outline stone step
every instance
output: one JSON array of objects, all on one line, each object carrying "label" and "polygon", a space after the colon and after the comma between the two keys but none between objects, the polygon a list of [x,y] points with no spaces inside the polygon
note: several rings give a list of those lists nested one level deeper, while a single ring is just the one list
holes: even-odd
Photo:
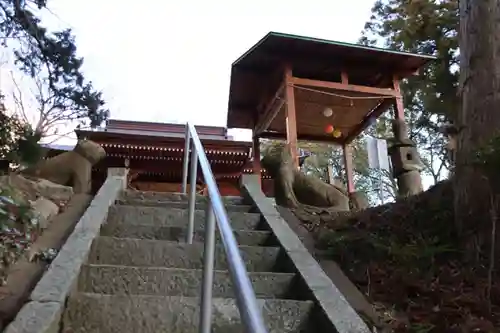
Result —
[{"label": "stone step", "polygon": [[[155,207],[119,205],[115,205],[110,208],[108,216],[108,223],[152,225],[159,226],[174,226],[187,228],[188,220],[188,209]],[[258,225],[261,219],[261,215],[256,213],[232,212],[228,212],[228,216],[230,220],[232,227],[236,230],[255,229]],[[205,222],[205,210],[195,210],[195,227],[203,230]]]},{"label": "stone step", "polygon": [[[119,199],[124,201],[133,200],[162,201],[176,201],[178,202],[187,201],[188,197],[187,195],[179,193],[161,192],[142,191],[132,190],[127,190],[122,192]],[[222,199],[225,204],[236,205],[245,205],[243,197],[235,196],[223,196]],[[208,200],[208,196],[196,195],[196,202],[205,202]]]},{"label": "stone step", "polygon": [[[123,238],[152,239],[150,240],[165,240],[183,242],[186,240],[187,230],[185,227],[172,227],[145,225],[130,225],[126,224],[106,223],[101,230],[101,236],[107,236]],[[247,230],[233,230],[238,244],[243,245],[264,245],[271,237],[271,232],[267,231]],[[204,242],[204,230],[195,230],[193,241]],[[216,230],[217,240],[220,241],[220,234]]]},{"label": "stone step", "polygon": [[[174,201],[158,199],[157,200],[143,199],[120,199],[115,202],[120,205],[143,206],[156,207],[171,208],[175,208],[188,209],[188,200],[178,201]],[[225,205],[227,212],[250,212],[252,209],[252,205],[234,204],[226,203]],[[206,206],[206,202],[201,201],[196,203],[196,208],[205,210]]]},{"label": "stone step", "polygon": [[[204,244],[197,242],[190,244],[166,241],[133,239],[109,237],[104,237],[100,236],[93,242],[87,263],[94,264],[121,265],[133,266],[162,267],[200,269],[203,267],[203,260]],[[246,264],[247,270],[261,272],[272,271],[278,257],[279,251],[279,247],[263,247],[247,246],[241,245],[239,247],[241,255]],[[215,269],[222,270],[228,270],[225,252],[222,246],[216,246],[215,255]]]},{"label": "stone step", "polygon": [[[64,317],[62,333],[86,333],[90,332],[109,333],[156,333],[160,332],[179,333],[198,333],[199,315],[199,298],[192,297],[166,296],[149,296],[109,295],[82,293],[77,293],[69,297]],[[264,319],[269,333],[297,333],[301,331],[307,322],[313,303],[309,301],[302,301],[271,299],[258,299],[258,305],[262,310]],[[235,300],[230,298],[213,298],[212,333],[241,333],[245,332],[241,322]]]},{"label": "stone step", "polygon": [[[78,287],[79,291],[94,293],[123,295],[130,294],[165,296],[189,296],[194,297],[201,294],[202,269],[156,268],[104,265],[84,265],[79,276]],[[284,298],[291,285],[294,275],[290,273],[253,272],[248,274],[252,282],[257,297],[268,298]],[[228,271],[214,271],[213,297],[234,297],[230,275]]]}]

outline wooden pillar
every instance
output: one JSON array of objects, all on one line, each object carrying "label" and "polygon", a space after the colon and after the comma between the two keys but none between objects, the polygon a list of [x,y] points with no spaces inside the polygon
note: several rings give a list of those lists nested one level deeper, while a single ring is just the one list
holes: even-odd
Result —
[{"label": "wooden pillar", "polygon": [[286,128],[287,138],[286,143],[290,146],[292,157],[294,164],[297,169],[299,168],[298,154],[297,131],[297,127],[296,112],[295,103],[294,88],[292,84],[292,69],[289,65],[285,69],[284,81],[285,83],[285,92],[286,114]]},{"label": "wooden pillar", "polygon": [[327,179],[329,184],[335,184],[335,179],[333,175],[333,166],[330,164],[328,164],[327,167]]},{"label": "wooden pillar", "polygon": [[355,192],[354,179],[353,166],[352,151],[352,147],[349,145],[343,145],[343,149],[344,165],[346,174],[347,186],[348,193],[351,193]]},{"label": "wooden pillar", "polygon": [[404,106],[400,88],[400,81],[398,77],[394,75],[393,80],[393,87],[395,91],[399,94],[399,96],[395,98],[394,106],[395,110],[394,111],[394,115],[395,119],[399,119],[404,120]]},{"label": "wooden pillar", "polygon": [[252,149],[253,159],[252,163],[253,173],[254,175],[258,175],[259,183],[262,189],[262,178],[261,171],[260,150],[260,141],[258,136],[254,136],[253,139],[253,145]]},{"label": "wooden pillar", "polygon": [[341,83],[343,84],[347,84],[345,85],[349,84],[348,74],[343,69],[341,72]]}]

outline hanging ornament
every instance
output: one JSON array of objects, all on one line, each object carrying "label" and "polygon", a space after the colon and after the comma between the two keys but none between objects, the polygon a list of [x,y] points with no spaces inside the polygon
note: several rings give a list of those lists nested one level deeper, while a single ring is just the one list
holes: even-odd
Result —
[{"label": "hanging ornament", "polygon": [[333,110],[331,108],[327,107],[323,110],[323,115],[327,118],[331,117],[333,114]]},{"label": "hanging ornament", "polygon": [[336,129],[334,129],[332,133],[333,137],[336,138],[340,138],[342,136],[342,132],[340,130]]},{"label": "hanging ornament", "polygon": [[330,123],[329,126],[328,124],[325,128],[325,132],[328,134],[332,134],[333,133],[335,129],[334,128]]}]

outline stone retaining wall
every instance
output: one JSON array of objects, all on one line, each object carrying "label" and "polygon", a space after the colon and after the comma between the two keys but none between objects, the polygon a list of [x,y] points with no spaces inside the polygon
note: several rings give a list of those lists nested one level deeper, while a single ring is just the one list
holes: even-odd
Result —
[{"label": "stone retaining wall", "polygon": [[98,236],[101,226],[106,220],[109,208],[115,202],[126,185],[126,169],[109,169],[108,177],[77,224],[74,230],[46,272],[36,286],[30,296],[30,301],[24,305],[12,323],[6,328],[5,333],[59,333],[60,318],[65,306],[66,299],[76,283],[79,272],[89,253],[92,242]]},{"label": "stone retaining wall", "polygon": [[291,262],[302,281],[310,292],[310,296],[315,302],[320,314],[317,319],[315,329],[319,331],[336,331],[340,333],[370,333],[371,331],[363,320],[349,303],[341,292],[323,270],[304,245],[297,235],[283,218],[274,205],[273,201],[266,197],[261,190],[257,175],[243,175],[241,180],[242,192],[246,199],[254,204],[273,233],[285,252],[286,256]]}]

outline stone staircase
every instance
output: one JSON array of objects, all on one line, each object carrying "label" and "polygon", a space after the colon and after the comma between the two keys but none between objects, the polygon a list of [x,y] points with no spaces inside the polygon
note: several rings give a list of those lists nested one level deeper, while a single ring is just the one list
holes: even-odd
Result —
[{"label": "stone staircase", "polygon": [[[187,200],[182,195],[124,191],[120,199],[110,209],[107,221],[102,227],[99,235],[93,242],[86,263],[80,270],[75,289],[69,296],[63,316],[62,332],[69,333],[97,332],[143,333],[152,332],[189,333],[198,331],[199,317],[199,296],[201,292],[205,207],[205,198],[197,197],[194,243],[184,244],[188,221]],[[311,331],[311,322],[317,309],[300,279],[289,264],[276,238],[263,220],[261,214],[253,213],[253,207],[244,204],[241,197],[225,197],[224,201],[244,260],[268,329],[269,333],[300,332]],[[223,246],[219,241],[215,253],[215,270],[213,292],[213,306],[212,333],[231,333],[244,332],[236,305]]]}]

